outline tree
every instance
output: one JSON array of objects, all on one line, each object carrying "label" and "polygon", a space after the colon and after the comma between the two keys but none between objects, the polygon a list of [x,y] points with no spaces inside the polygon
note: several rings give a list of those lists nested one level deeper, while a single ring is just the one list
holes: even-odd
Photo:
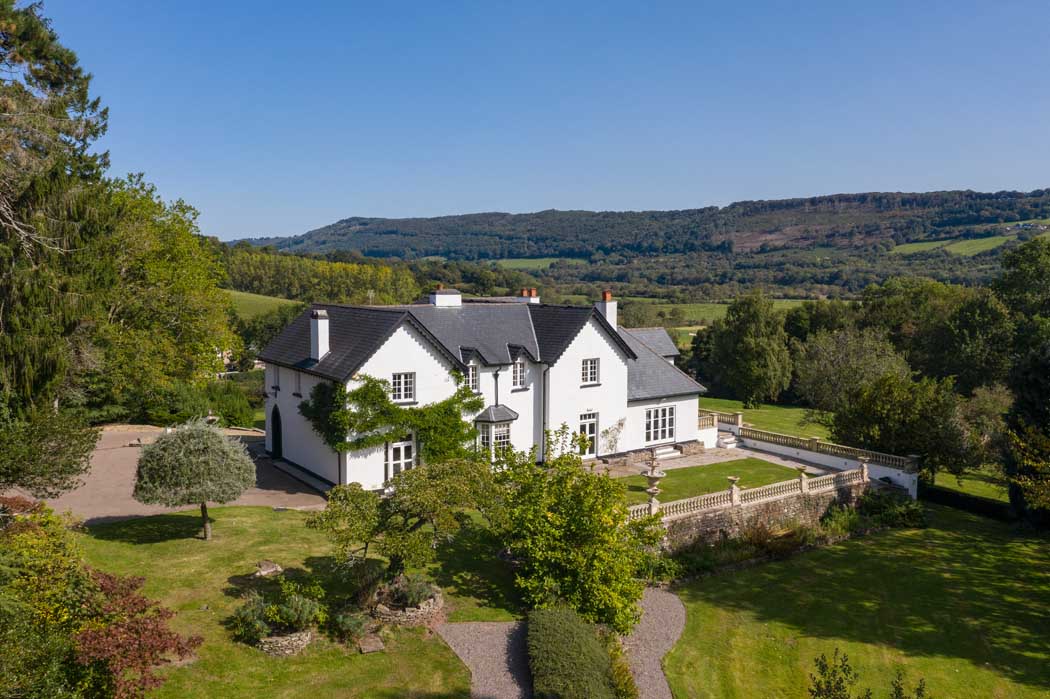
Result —
[{"label": "tree", "polygon": [[211,540],[211,528],[207,510],[207,501],[224,503],[234,500],[255,483],[255,466],[243,444],[225,437],[220,430],[199,420],[185,424],[173,432],[160,435],[154,443],[144,447],[139,460],[133,495],[140,502],[170,506],[200,505],[205,540]]},{"label": "tree", "polygon": [[906,380],[913,373],[905,360],[879,330],[850,328],[833,332],[821,331],[810,337],[799,353],[796,363],[796,391],[813,408],[823,414],[821,422],[827,423],[831,414],[848,407],[863,387],[884,376],[891,375]]},{"label": "tree", "polygon": [[773,401],[788,387],[791,376],[791,362],[788,350],[783,316],[775,310],[773,302],[759,291],[738,298],[730,305],[725,318],[712,327],[711,373],[717,385],[727,388],[748,407],[754,407],[764,400]]},{"label": "tree", "polygon": [[814,335],[821,332],[833,332],[847,329],[855,325],[857,312],[851,303],[839,300],[821,300],[805,301],[800,305],[788,310],[785,315],[785,330],[788,336],[800,342],[804,342]]},{"label": "tree", "polygon": [[830,422],[832,437],[836,442],[897,455],[918,455],[928,475],[944,470],[957,474],[977,467],[982,463],[983,452],[975,447],[976,439],[963,419],[960,399],[954,391],[951,380],[922,379],[918,381],[892,374],[888,374],[863,386],[857,393],[853,401],[836,412]]},{"label": "tree", "polygon": [[[560,454],[537,466],[534,453],[506,452],[495,472],[506,502],[495,527],[500,540],[521,563],[515,582],[529,606],[548,609],[563,602],[591,621],[607,624],[620,633],[626,633],[640,617],[637,605],[645,588],[639,572],[650,562],[662,531],[657,517],[629,522],[623,484],[603,474],[586,471],[575,449],[563,447]],[[544,453],[552,454],[559,450],[551,446]],[[567,427],[559,439],[564,442]]]},{"label": "tree", "polygon": [[250,369],[257,355],[304,310],[305,305],[300,303],[292,303],[278,306],[270,310],[247,319],[236,319],[236,328],[241,340],[243,351],[241,362],[243,369]]},{"label": "tree", "polygon": [[0,492],[13,487],[19,487],[39,497],[53,497],[76,486],[79,479],[90,467],[90,454],[98,439],[99,430],[88,426],[79,418],[69,413],[59,412],[47,407],[33,409],[25,418],[4,424],[0,420]]},{"label": "tree", "polygon": [[1002,273],[994,284],[994,288],[1010,309],[1020,317],[1044,316],[1050,318],[1050,238],[1036,238],[1005,253],[1002,258]]},{"label": "tree", "polygon": [[357,483],[336,486],[329,491],[326,508],[308,518],[307,526],[325,532],[336,547],[341,559],[352,564],[365,561],[373,550],[388,558],[387,575],[390,579],[403,572],[406,567],[419,567],[429,562],[438,543],[452,539],[460,529],[464,510],[479,508],[486,511],[491,494],[491,473],[488,465],[476,460],[457,459],[444,462],[424,464],[396,475],[391,479],[388,497],[364,489]]},{"label": "tree", "polygon": [[954,378],[957,389],[968,396],[979,387],[1004,382],[1010,367],[1011,351],[1014,334],[1014,322],[1006,305],[987,289],[978,289],[948,316],[936,325],[932,333],[928,354],[933,376]]},{"label": "tree", "polygon": [[1019,342],[1021,352],[1010,373],[1009,384],[1015,399],[1007,419],[1010,435],[1010,445],[1005,462],[1005,468],[1010,484],[1009,492],[1011,502],[1016,510],[1035,522],[1050,521],[1050,503],[1047,494],[1050,489],[1050,393],[1050,319],[1038,318],[1028,326],[1031,332]]}]

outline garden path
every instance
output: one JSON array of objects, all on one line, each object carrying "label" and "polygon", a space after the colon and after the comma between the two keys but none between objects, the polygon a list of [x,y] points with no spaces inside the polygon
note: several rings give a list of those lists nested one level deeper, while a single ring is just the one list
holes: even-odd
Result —
[{"label": "garden path", "polygon": [[672,699],[672,694],[662,668],[662,658],[672,649],[684,630],[686,621],[686,610],[680,599],[673,593],[665,589],[647,588],[641,601],[642,615],[640,622],[624,640],[626,655],[639,692],[640,699]]},{"label": "garden path", "polygon": [[531,679],[528,663],[526,645],[526,630],[524,622],[463,622],[443,624],[436,629],[439,634],[471,671],[471,699],[525,699],[531,696]]}]

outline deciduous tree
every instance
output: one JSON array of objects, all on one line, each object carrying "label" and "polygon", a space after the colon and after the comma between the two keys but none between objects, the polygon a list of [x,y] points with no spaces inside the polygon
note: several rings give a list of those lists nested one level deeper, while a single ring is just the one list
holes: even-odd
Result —
[{"label": "deciduous tree", "polygon": [[255,467],[243,444],[228,438],[218,429],[198,420],[183,425],[173,432],[160,435],[155,442],[143,448],[139,461],[133,496],[140,502],[170,506],[200,505],[204,538],[210,541],[211,527],[207,509],[207,501],[225,503],[234,500],[255,483]]},{"label": "deciduous tree", "polygon": [[763,401],[773,401],[789,386],[792,371],[783,315],[775,310],[774,303],[759,291],[740,297],[730,305],[725,318],[715,323],[711,330],[711,372],[717,384],[727,389],[751,408]]}]

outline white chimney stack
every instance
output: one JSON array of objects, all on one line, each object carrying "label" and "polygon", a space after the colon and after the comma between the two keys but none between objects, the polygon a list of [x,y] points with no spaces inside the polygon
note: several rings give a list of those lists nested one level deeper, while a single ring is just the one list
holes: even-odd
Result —
[{"label": "white chimney stack", "polygon": [[596,309],[603,315],[612,328],[616,329],[618,321],[617,312],[617,301],[613,299],[612,294],[610,290],[603,290],[601,297],[601,301],[595,304]]},{"label": "white chimney stack", "polygon": [[329,321],[327,311],[323,309],[315,309],[311,311],[310,324],[310,333],[311,343],[310,358],[317,362],[329,352]]},{"label": "white chimney stack", "polygon": [[429,294],[429,300],[430,304],[437,307],[460,307],[462,304],[462,297],[459,291],[454,289],[447,289],[440,283],[437,289]]}]

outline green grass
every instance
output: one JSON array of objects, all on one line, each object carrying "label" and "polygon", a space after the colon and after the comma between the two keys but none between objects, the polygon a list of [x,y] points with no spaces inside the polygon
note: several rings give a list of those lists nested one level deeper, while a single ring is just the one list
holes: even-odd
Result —
[{"label": "green grass", "polygon": [[554,262],[563,261],[580,264],[587,264],[586,260],[575,258],[549,257],[540,257],[538,258],[508,258],[497,260],[496,263],[499,267],[510,269],[527,271],[536,270],[544,270],[550,267]]},{"label": "green grass", "polygon": [[957,491],[970,495],[987,498],[1004,502],[1009,501],[1005,484],[1000,476],[988,471],[968,472],[960,478],[950,473],[940,472],[935,475],[935,485]]},{"label": "green grass", "polygon": [[232,302],[235,312],[244,319],[248,319],[282,306],[298,303],[296,301],[280,298],[232,290],[225,290]]},{"label": "green grass", "polygon": [[[706,465],[668,470],[659,485],[662,492],[658,497],[661,502],[669,502],[728,489],[729,485],[728,476],[740,477],[738,484],[740,488],[752,488],[798,478],[798,470],[754,458],[744,458],[736,460]],[[648,495],[645,491],[647,484],[645,477],[639,475],[622,478],[627,486],[627,504],[647,503]]]},{"label": "green grass", "polygon": [[934,241],[926,241],[906,243],[895,246],[892,250],[892,254],[906,255],[928,251],[940,248],[952,242],[951,240],[936,240]]},{"label": "green grass", "polygon": [[803,424],[806,410],[798,407],[771,405],[763,405],[756,409],[744,409],[742,402],[728,399],[701,397],[699,402],[700,408],[728,413],[743,412],[745,423],[758,429],[794,436],[828,438],[829,434],[826,428],[817,424]]},{"label": "green grass", "polygon": [[982,238],[965,239],[957,241],[950,244],[945,247],[946,250],[954,254],[965,256],[973,256],[996,248],[1017,237],[1013,235],[1001,235]]},{"label": "green grass", "polygon": [[958,699],[1033,699],[1050,696],[1050,547],[1047,540],[999,522],[948,508],[932,507],[932,527],[920,530],[895,530],[804,553],[790,559],[700,579],[678,590],[687,610],[687,626],[681,639],[663,662],[675,698],[804,698],[815,657],[838,648],[845,652],[861,678],[860,687],[873,687],[876,696],[885,696],[897,667],[905,671],[912,683],[924,677],[931,696]]},{"label": "green grass", "polygon": [[[338,592],[339,582],[329,544],[322,534],[304,527],[305,513],[256,507],[226,507],[211,509],[214,537],[209,543],[194,537],[199,529],[199,512],[155,516],[93,526],[80,539],[90,563],[110,572],[146,576],[145,592],[178,612],[172,626],[181,633],[200,635],[205,639],[195,662],[165,671],[168,682],[150,697],[206,698],[271,697],[401,697],[411,695],[434,697],[457,697],[469,694],[470,672],[438,637],[419,630],[400,629],[384,631],[385,652],[365,655],[322,638],[314,642],[301,656],[274,660],[255,649],[233,641],[222,624],[238,604],[238,594],[260,559],[272,559],[290,571],[308,571],[318,576],[330,592]],[[454,571],[477,571],[494,560],[474,550],[460,558],[474,558],[449,567]],[[474,610],[490,590],[471,589]],[[454,615],[461,599],[454,590],[447,596]]]}]

